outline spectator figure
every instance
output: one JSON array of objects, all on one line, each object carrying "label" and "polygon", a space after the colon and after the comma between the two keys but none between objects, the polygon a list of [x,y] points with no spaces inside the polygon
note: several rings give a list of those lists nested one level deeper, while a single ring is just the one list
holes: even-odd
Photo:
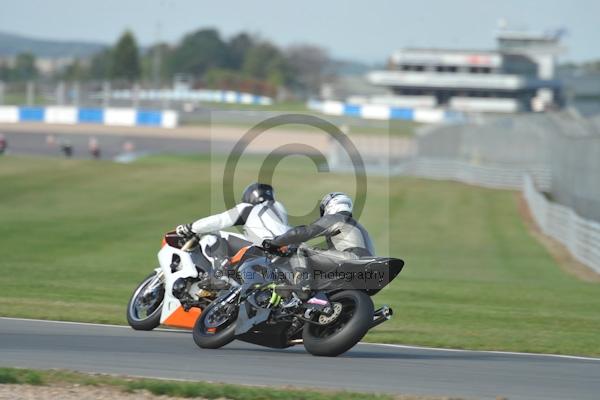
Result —
[{"label": "spectator figure", "polygon": [[133,153],[135,149],[135,146],[133,142],[128,140],[129,141],[124,142],[122,147],[125,154],[126,153]]},{"label": "spectator figure", "polygon": [[66,158],[71,158],[73,154],[73,147],[69,139],[65,139],[60,141],[60,147],[62,152]]},{"label": "spectator figure", "polygon": [[6,138],[4,134],[0,133],[0,155],[4,154],[6,152],[7,146],[7,142]]},{"label": "spectator figure", "polygon": [[101,152],[98,140],[94,137],[90,137],[88,144],[88,148],[92,158],[96,159],[100,159],[101,155]]},{"label": "spectator figure", "polygon": [[129,163],[135,161],[136,157],[135,148],[133,141],[127,140],[121,143],[121,148],[122,152],[116,156],[115,155],[114,161],[121,163]]}]

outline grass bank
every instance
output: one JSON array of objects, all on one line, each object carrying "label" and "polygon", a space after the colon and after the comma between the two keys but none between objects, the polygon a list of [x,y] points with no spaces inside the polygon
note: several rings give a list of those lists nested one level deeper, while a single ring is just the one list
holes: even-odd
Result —
[{"label": "grass bank", "polygon": [[[372,234],[379,252],[406,259],[407,266],[399,278],[374,298],[376,304],[388,304],[396,310],[393,320],[373,330],[365,340],[372,341],[462,348],[600,355],[600,284],[583,282],[564,272],[540,244],[529,234],[518,212],[516,193],[451,183],[405,178],[369,179],[367,206],[360,219]],[[162,234],[176,225],[222,209],[221,189],[223,161],[197,157],[157,157],[127,165],[102,162],[16,157],[0,158],[0,304],[0,315],[9,316],[125,324],[125,306],[134,287],[156,264],[156,255]],[[312,210],[323,193],[333,190],[354,191],[354,180],[351,176],[319,173],[305,160],[285,160],[279,166],[273,180],[279,197],[293,214],[300,215]],[[237,188],[256,178],[256,165],[249,161],[238,168]],[[295,218],[294,223],[307,223],[310,218]]]}]

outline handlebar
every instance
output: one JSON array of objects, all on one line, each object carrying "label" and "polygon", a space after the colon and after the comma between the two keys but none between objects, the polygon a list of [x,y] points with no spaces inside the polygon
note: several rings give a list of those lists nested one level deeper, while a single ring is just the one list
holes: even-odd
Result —
[{"label": "handlebar", "polygon": [[199,238],[195,235],[188,240],[186,242],[181,248],[182,251],[189,251],[195,247],[199,240]]},{"label": "handlebar", "polygon": [[[274,250],[276,251],[269,251],[261,246],[255,245],[262,250],[267,254],[273,256],[288,257],[292,255],[298,249],[294,246],[282,246]],[[182,251],[191,251],[198,243],[200,239],[199,235],[195,234],[188,239],[187,239],[181,248]]]},{"label": "handlebar", "polygon": [[267,254],[272,256],[287,257],[292,256],[297,249],[298,248],[287,245],[286,246],[282,246],[274,249],[270,251],[261,247],[260,248]]}]

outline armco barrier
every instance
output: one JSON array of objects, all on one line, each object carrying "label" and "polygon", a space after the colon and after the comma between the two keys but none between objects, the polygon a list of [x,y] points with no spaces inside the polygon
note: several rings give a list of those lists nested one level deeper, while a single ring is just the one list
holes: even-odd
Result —
[{"label": "armco barrier", "polygon": [[[356,135],[350,137],[354,145],[359,149],[360,155],[370,173],[389,175],[404,175],[420,177],[429,179],[452,180],[474,185],[492,188],[516,190],[521,190],[523,177],[527,173],[533,176],[537,185],[544,190],[550,190],[552,183],[552,172],[549,165],[541,163],[518,164],[514,163],[488,163],[459,160],[453,158],[431,157],[425,157],[419,154],[420,149],[417,142],[414,138],[400,137],[381,137]],[[334,139],[329,142],[328,157],[328,163],[331,169],[341,171],[351,171],[354,167],[344,149]]]},{"label": "armco barrier", "polygon": [[480,116],[465,124],[442,124],[419,129],[417,137],[419,157],[452,159],[483,164],[520,165],[545,165],[552,170],[552,186],[550,193],[553,200],[572,209],[583,218],[600,221],[600,116],[584,117],[569,109],[556,112],[534,113],[505,116]]},{"label": "armco barrier", "polygon": [[176,127],[178,123],[178,116],[176,111],[168,110],[163,111],[127,108],[82,108],[67,106],[0,106],[0,123],[37,122],[51,124],[95,124],[111,126],[146,126],[170,128]]},{"label": "armco barrier", "polygon": [[575,259],[600,273],[600,223],[585,219],[576,214],[572,209],[549,201],[544,195],[537,190],[531,177],[526,175],[523,181],[523,194],[535,221],[543,233],[555,239],[566,246]]},{"label": "armco barrier", "polygon": [[465,119],[462,113],[440,109],[426,108],[408,108],[398,107],[376,104],[351,104],[335,101],[308,101],[307,106],[310,110],[321,112],[326,115],[343,116],[349,116],[367,119],[390,120],[408,120],[426,123],[459,122]]},{"label": "armco barrier", "polygon": [[432,179],[447,180],[452,180],[474,185],[478,186],[501,189],[521,189],[524,175],[529,174],[534,178],[537,185],[543,190],[550,190],[552,178],[550,168],[543,165],[523,167],[511,167],[503,165],[478,165],[457,160],[431,159],[418,157],[407,163],[402,170],[402,174]]}]

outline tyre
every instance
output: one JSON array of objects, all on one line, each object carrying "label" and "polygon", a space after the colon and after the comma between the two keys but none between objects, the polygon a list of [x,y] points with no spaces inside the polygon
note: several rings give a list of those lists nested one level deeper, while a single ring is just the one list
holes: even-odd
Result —
[{"label": "tyre", "polygon": [[219,301],[215,301],[205,309],[196,321],[193,330],[193,338],[195,343],[200,347],[206,349],[218,349],[228,344],[234,340],[235,336],[235,332],[238,309],[236,304],[228,304],[222,305]]},{"label": "tyre", "polygon": [[145,278],[138,286],[134,292],[127,306],[127,319],[128,323],[133,329],[147,331],[152,330],[160,325],[160,321],[165,290],[160,276],[155,272]]},{"label": "tyre", "polygon": [[[334,320],[325,325],[320,325],[308,323],[303,328],[303,342],[307,351],[313,355],[334,357],[346,352],[359,342],[369,330],[372,324],[374,312],[373,302],[367,294],[361,291],[347,290],[330,295],[330,300],[337,316]],[[321,316],[322,320],[326,321],[327,317]]]}]

